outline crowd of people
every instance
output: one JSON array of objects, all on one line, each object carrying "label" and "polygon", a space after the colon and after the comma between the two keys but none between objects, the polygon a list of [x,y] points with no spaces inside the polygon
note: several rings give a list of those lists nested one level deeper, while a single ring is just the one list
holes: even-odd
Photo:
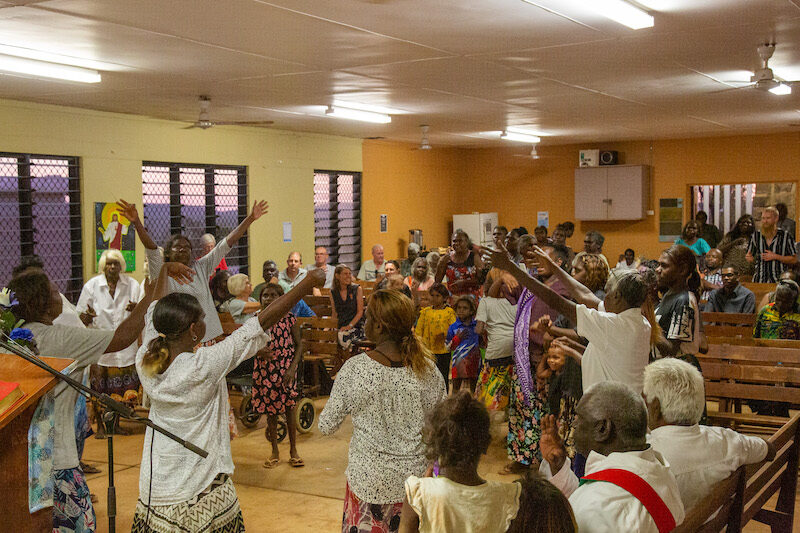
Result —
[{"label": "crowd of people", "polygon": [[[604,235],[589,230],[578,253],[565,244],[575,231],[573,222],[560,223],[548,237],[548,227],[494,227],[492,248],[475,246],[467,233],[456,227],[446,253],[425,253],[412,242],[404,259],[388,260],[378,244],[356,274],[348,265],[331,265],[325,247],[314,249],[314,264],[304,267],[301,252],[291,252],[282,271],[273,259],[263,262],[262,281],[254,286],[247,274],[230,274],[224,256],[269,207],[258,201],[243,222],[221,241],[206,235],[197,254],[186,235],[173,235],[162,247],[153,241],[133,204],[120,200],[119,207],[145,246],[148,273],[141,285],[126,275],[123,255],[111,249],[100,256],[99,274],[86,283],[76,308],[71,308],[48,278],[40,261],[28,257],[14,272],[10,285],[18,301],[15,311],[33,333],[40,354],[73,358],[72,375],[86,374],[94,389],[130,402],[144,392],[153,422],[210,452],[204,459],[148,428],[144,442],[133,531],[244,531],[244,523],[231,476],[235,470],[229,442],[236,432],[224,377],[238,368],[253,374],[252,407],[268,418],[265,435],[271,449],[262,466],[270,470],[280,463],[277,433],[278,416],[286,415],[290,467],[305,466],[297,448],[294,411],[300,392],[297,380],[304,345],[297,318],[315,316],[303,297],[327,295],[344,361],[317,424],[323,436],[336,432],[349,414],[353,421],[344,491],[343,532],[667,531],[681,523],[687,511],[741,465],[761,461],[774,453],[763,439],[704,425],[705,385],[696,355],[704,349],[702,312],[757,313],[753,337],[800,339],[800,290],[795,272],[794,225],[782,205],[763,209],[759,230],[747,214],[724,237],[701,210],[684,228],[680,239],[651,261],[627,248],[614,265],[603,255]],[[55,438],[52,451],[54,532],[94,531],[95,517],[80,458],[84,439],[92,433],[85,405],[74,391],[59,384],[54,414]],[[506,423],[507,482],[484,480],[477,467],[489,447],[491,421]],[[739,281],[742,274],[777,287],[761,302]],[[239,327],[225,336],[219,314],[227,312]],[[365,281],[373,292],[365,299]]]}]

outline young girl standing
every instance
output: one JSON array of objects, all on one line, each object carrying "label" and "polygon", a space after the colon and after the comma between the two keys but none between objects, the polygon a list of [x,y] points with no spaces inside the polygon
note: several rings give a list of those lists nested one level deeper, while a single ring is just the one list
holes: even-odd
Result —
[{"label": "young girl standing", "polygon": [[454,323],[456,319],[455,311],[447,305],[447,299],[450,295],[446,287],[440,283],[435,283],[430,290],[431,306],[422,308],[417,322],[416,333],[422,340],[426,347],[435,355],[436,365],[444,377],[446,391],[448,386],[450,370],[450,353],[446,344],[446,338],[450,325]]},{"label": "young girl standing", "polygon": [[[285,414],[290,445],[290,457],[289,464],[293,467],[301,467],[305,464],[298,454],[296,447],[296,428],[295,407],[298,394],[296,377],[302,346],[302,341],[299,326],[294,315],[290,311],[268,330],[270,337],[266,347],[257,353],[257,357],[254,361],[252,406],[257,413],[267,413],[266,439],[272,444],[272,455],[263,463],[264,468],[273,468],[279,464],[279,455],[277,433],[277,419],[279,414]],[[277,283],[269,283],[263,289],[260,296],[261,305],[264,309],[284,294],[283,288]]]},{"label": "young girl standing", "polygon": [[481,362],[480,339],[476,331],[476,322],[475,318],[477,306],[473,297],[469,295],[463,295],[456,300],[455,307],[456,321],[449,327],[446,340],[448,347],[451,351],[450,376],[453,381],[453,392],[459,391],[463,383],[467,382],[470,393],[474,393]]},{"label": "young girl standing", "polygon": [[501,533],[506,531],[518,512],[521,488],[520,484],[483,480],[477,471],[480,459],[487,451],[490,441],[490,421],[486,408],[466,391],[459,391],[438,404],[426,419],[423,434],[429,460],[438,462],[438,477],[408,477],[405,483],[405,497],[399,531],[403,533],[422,532],[456,531],[464,533]]}]

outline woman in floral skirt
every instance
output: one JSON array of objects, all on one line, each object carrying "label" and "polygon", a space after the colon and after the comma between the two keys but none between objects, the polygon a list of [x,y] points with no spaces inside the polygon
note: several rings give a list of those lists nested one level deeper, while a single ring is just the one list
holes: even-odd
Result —
[{"label": "woman in floral skirt", "polygon": [[[301,467],[305,464],[298,454],[296,447],[296,426],[295,407],[298,394],[296,377],[302,346],[300,331],[294,315],[290,311],[268,330],[270,340],[265,348],[259,351],[254,361],[252,403],[254,411],[267,415],[266,439],[272,444],[272,453],[262,466],[271,469],[279,464],[279,453],[277,435],[277,419],[279,414],[285,414],[290,445],[290,457],[289,464],[293,467]],[[261,305],[264,309],[285,292],[278,283],[269,283],[263,289],[260,296]]]}]

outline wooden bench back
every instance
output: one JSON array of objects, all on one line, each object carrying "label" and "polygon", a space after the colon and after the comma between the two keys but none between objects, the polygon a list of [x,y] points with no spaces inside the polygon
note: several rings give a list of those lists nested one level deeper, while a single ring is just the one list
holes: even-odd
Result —
[{"label": "wooden bench back", "polygon": [[743,500],[746,483],[746,471],[744,466],[738,469],[729,477],[717,483],[709,494],[688,511],[683,522],[674,529],[672,533],[716,533],[722,531],[727,527],[727,532],[739,532],[741,528],[741,523],[744,506]]},{"label": "wooden bench back", "polygon": [[759,305],[764,296],[769,293],[774,291],[776,287],[776,284],[767,283],[763,283],[743,282],[741,285],[750,290],[754,293],[756,305]]},{"label": "wooden bench back", "polygon": [[709,346],[708,354],[697,354],[702,370],[706,388],[706,397],[721,399],[721,411],[729,407],[727,400],[761,400],[785,402],[800,404],[800,350],[788,348],[714,344]]},{"label": "wooden bench back", "polygon": [[740,338],[752,338],[753,334],[753,325],[723,325],[709,324],[704,326],[704,332],[707,338],[727,337]]},{"label": "wooden bench back", "polygon": [[343,360],[337,337],[338,327],[337,319],[329,317],[309,317],[307,318],[298,318],[298,324],[300,325],[303,342],[303,353],[306,361],[323,361],[332,376],[342,366]]},{"label": "wooden bench back", "polygon": [[754,313],[733,313],[707,312],[703,311],[702,316],[703,322],[707,324],[734,325],[749,325],[751,330],[756,321],[757,315]]},{"label": "wooden bench back", "polygon": [[751,346],[778,347],[800,349],[800,340],[790,340],[768,339],[740,337],[722,336],[710,335],[706,333],[707,340],[709,345],[718,345],[725,344],[739,346]]},{"label": "wooden bench back", "polygon": [[332,313],[330,296],[317,296],[309,295],[302,298],[306,303],[318,317],[330,317]]}]

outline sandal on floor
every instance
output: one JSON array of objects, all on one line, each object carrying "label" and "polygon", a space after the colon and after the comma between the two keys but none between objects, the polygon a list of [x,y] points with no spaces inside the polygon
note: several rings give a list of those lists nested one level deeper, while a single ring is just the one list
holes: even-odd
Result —
[{"label": "sandal on floor", "polygon": [[291,467],[296,468],[304,467],[305,465],[304,460],[298,457],[296,458],[290,458],[289,463]]},{"label": "sandal on floor", "polygon": [[275,458],[271,458],[267,460],[266,460],[262,466],[267,469],[271,469],[276,467],[279,463],[279,459]]}]

